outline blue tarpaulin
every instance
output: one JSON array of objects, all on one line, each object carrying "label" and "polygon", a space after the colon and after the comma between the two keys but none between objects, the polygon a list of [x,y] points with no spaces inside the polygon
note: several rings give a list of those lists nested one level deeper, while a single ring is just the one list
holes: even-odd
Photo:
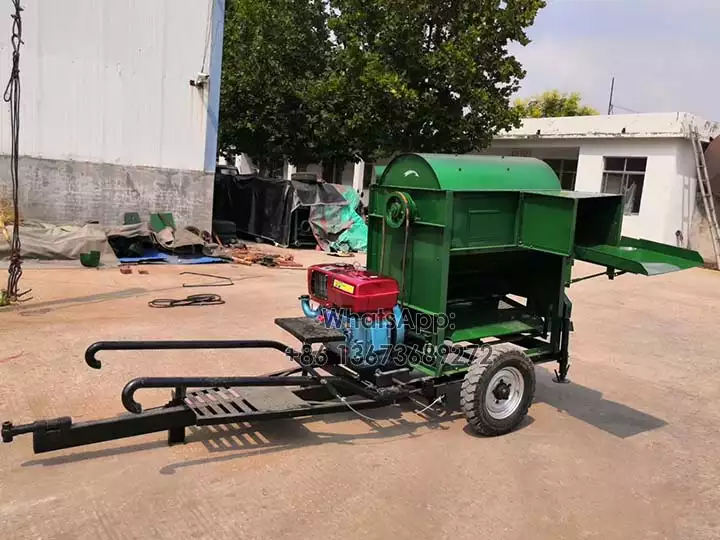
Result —
[{"label": "blue tarpaulin", "polygon": [[145,254],[140,257],[122,257],[118,260],[123,264],[134,264],[157,263],[163,263],[168,261],[169,255],[158,251],[146,250]]},{"label": "blue tarpaulin", "polygon": [[165,253],[152,251],[141,257],[123,257],[118,260],[123,264],[141,264],[156,263],[190,265],[207,264],[228,263],[228,260],[220,257],[202,256],[185,256],[169,255]]}]

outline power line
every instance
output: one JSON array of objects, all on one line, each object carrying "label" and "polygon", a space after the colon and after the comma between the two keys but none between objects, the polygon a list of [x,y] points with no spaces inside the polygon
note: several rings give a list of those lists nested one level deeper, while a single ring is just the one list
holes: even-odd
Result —
[{"label": "power line", "polygon": [[639,111],[618,105],[613,103],[615,88],[615,77],[613,77],[611,83],[609,102],[608,109],[608,115],[612,115],[616,109],[625,112],[637,114],[641,114]]},{"label": "power line", "polygon": [[623,111],[626,112],[637,114],[641,114],[641,112],[636,110],[624,107],[617,105],[613,105],[613,109],[618,109]]}]

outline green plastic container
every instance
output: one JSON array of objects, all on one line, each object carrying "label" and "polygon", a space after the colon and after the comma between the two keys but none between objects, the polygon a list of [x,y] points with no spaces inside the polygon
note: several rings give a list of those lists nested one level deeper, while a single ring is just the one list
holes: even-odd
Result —
[{"label": "green plastic container", "polygon": [[91,268],[95,268],[99,267],[101,255],[100,251],[91,251],[87,253],[81,253],[80,258],[81,264],[85,267]]}]

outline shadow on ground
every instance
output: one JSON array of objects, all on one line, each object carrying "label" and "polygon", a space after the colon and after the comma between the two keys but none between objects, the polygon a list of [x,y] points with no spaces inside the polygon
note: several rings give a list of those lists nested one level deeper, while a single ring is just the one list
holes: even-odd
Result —
[{"label": "shadow on ground", "polygon": [[144,288],[131,288],[118,291],[88,295],[79,297],[60,299],[42,302],[34,302],[31,304],[25,305],[19,304],[15,311],[24,316],[41,315],[60,308],[108,301],[129,298],[133,298],[145,295],[150,291]]},{"label": "shadow on ground", "polygon": [[[148,288],[130,288],[111,292],[94,294],[69,298],[64,298],[42,302],[35,302],[13,306],[7,311],[14,311],[23,316],[29,316],[42,315],[56,310],[80,305],[93,304],[116,300],[142,297],[150,293],[157,293],[171,291],[188,291],[188,289],[201,288],[220,285],[200,281],[168,287],[147,289]],[[247,280],[257,279],[261,276],[245,276],[241,277],[233,277],[231,285]],[[212,275],[204,274],[198,274],[206,279]],[[228,286],[224,284],[219,286]]]},{"label": "shadow on ground", "polygon": [[620,403],[605,399],[601,392],[572,382],[568,384],[558,384],[553,382],[551,374],[543,369],[536,369],[537,383],[535,401],[545,403],[575,418],[620,438],[627,438],[649,431],[663,427],[667,425],[666,421]]},{"label": "shadow on ground", "polygon": [[[411,402],[363,413],[363,420],[370,430],[363,433],[342,433],[323,431],[321,427],[356,419],[356,413],[351,412],[299,419],[287,419],[268,421],[253,425],[246,423],[187,428],[186,444],[202,443],[210,455],[199,459],[181,461],[160,468],[161,474],[170,475],[183,468],[322,444],[378,444],[390,439],[401,437],[411,438],[420,437],[433,430],[448,429],[447,424],[464,418],[457,406],[433,409],[417,415],[418,406]],[[620,403],[604,399],[601,392],[573,383],[563,385],[554,383],[549,372],[538,368],[535,401],[545,403],[579,420],[620,438],[625,438],[663,427],[668,422]],[[58,465],[161,448],[167,445],[164,439],[116,447],[85,451],[43,459],[33,460],[23,463],[24,467]],[[527,416],[517,429],[525,429],[534,423],[532,416]],[[465,432],[474,435],[466,425]]]},{"label": "shadow on ground", "polygon": [[[411,403],[400,406],[391,406],[371,411],[373,421],[363,418],[370,431],[363,433],[339,433],[319,430],[318,426],[357,419],[356,413],[352,412],[299,419],[287,419],[268,421],[253,425],[247,423],[187,428],[186,444],[203,443],[210,456],[199,459],[183,461],[165,466],[160,470],[161,474],[173,474],[179,469],[208,463],[219,462],[292,449],[323,444],[378,444],[391,438],[404,437],[413,438],[422,436],[421,430],[449,429],[445,424],[462,418],[462,414],[447,409],[427,412],[411,421],[404,416],[414,411]],[[150,450],[167,446],[166,440],[162,439],[117,447],[79,452],[49,458],[32,460],[22,463],[23,467],[59,465]]]}]

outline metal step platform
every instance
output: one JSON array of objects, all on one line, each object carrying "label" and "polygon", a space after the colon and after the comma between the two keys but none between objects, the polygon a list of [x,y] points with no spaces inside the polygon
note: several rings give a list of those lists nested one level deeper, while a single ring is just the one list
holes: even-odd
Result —
[{"label": "metal step platform", "polygon": [[275,319],[275,323],[281,328],[285,330],[304,344],[335,343],[344,342],[346,339],[344,333],[334,328],[330,328],[321,323],[316,320],[304,317],[282,318]]},{"label": "metal step platform", "polygon": [[[239,377],[140,377],[127,382],[121,393],[121,401],[128,414],[93,421],[75,422],[69,417],[65,417],[17,425],[7,421],[0,426],[0,439],[5,443],[11,443],[17,435],[32,434],[34,453],[41,453],[159,432],[167,431],[169,444],[184,443],[187,427],[251,422],[287,418],[296,418],[384,407],[419,391],[414,388],[401,388],[394,392],[382,391],[348,377],[320,375],[313,366],[299,365],[307,349],[313,344],[345,340],[343,333],[305,317],[277,320],[278,324],[303,342],[303,354],[280,342],[263,340],[98,342],[88,348],[85,355],[86,364],[98,370],[103,365],[96,355],[100,351],[115,350],[256,349],[279,351],[296,362],[296,367],[261,376]],[[136,391],[162,388],[173,389],[171,400],[163,406],[146,409],[135,398]]]},{"label": "metal step platform", "polygon": [[260,415],[269,412],[278,412],[301,409],[305,407],[311,409],[311,405],[286,388],[280,387],[227,387],[223,388],[207,388],[188,393],[183,402],[193,411],[197,419],[197,425],[209,425],[239,421],[246,421],[249,416]]}]

